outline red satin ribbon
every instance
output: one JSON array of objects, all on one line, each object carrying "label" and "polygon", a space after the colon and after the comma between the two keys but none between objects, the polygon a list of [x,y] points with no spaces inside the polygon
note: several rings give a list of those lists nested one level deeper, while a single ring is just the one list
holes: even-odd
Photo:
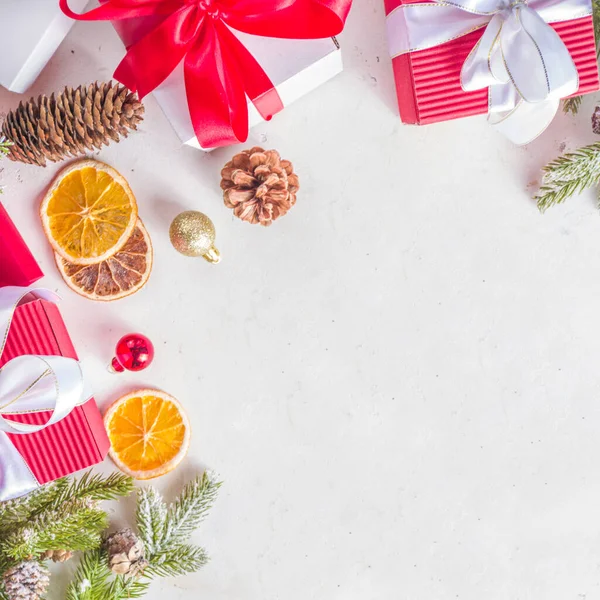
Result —
[{"label": "red satin ribbon", "polygon": [[83,14],[74,13],[68,5],[68,0],[58,0],[62,11],[73,19],[89,21],[102,20],[117,20],[145,17],[160,17],[162,21],[137,42],[131,45],[115,72],[115,78],[143,97],[160,85],[183,59],[187,100],[195,133],[202,147],[209,148],[245,141],[249,132],[246,94],[267,121],[284,107],[274,85],[256,60],[229,28],[260,36],[295,39],[316,39],[334,36],[342,31],[352,0],[106,0],[101,6]]}]

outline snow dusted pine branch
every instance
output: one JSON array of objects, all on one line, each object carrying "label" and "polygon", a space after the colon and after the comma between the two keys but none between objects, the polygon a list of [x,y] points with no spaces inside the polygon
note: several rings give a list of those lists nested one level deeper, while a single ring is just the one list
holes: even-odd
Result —
[{"label": "snow dusted pine branch", "polygon": [[201,524],[216,499],[221,483],[213,473],[206,472],[187,484],[173,504],[167,506],[159,492],[152,487],[138,490],[137,499],[136,523],[140,540],[144,543],[146,560],[148,564],[139,576],[114,575],[109,568],[109,561],[105,547],[86,553],[68,589],[66,600],[127,600],[145,595],[151,581],[157,577],[174,577],[197,571],[209,560],[204,548],[188,543],[192,534]]}]

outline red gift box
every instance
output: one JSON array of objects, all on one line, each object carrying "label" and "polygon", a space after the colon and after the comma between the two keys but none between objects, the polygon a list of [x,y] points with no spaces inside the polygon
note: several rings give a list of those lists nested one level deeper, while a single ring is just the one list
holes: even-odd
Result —
[{"label": "red gift box", "polygon": [[[7,434],[11,442],[24,459],[38,483],[43,484],[102,462],[109,451],[109,442],[98,407],[93,398],[77,407],[64,419],[38,432],[21,435]],[[28,354],[47,355],[60,355],[77,360],[77,355],[57,306],[51,302],[37,299],[21,305],[15,311],[4,350],[0,358],[0,367],[15,357]],[[50,412],[11,415],[8,419],[18,422],[39,425],[46,423],[50,416]]]},{"label": "red gift box", "polygon": [[[404,123],[420,125],[488,113],[488,89],[465,92],[461,87],[460,76],[462,67],[467,57],[482,36],[485,28],[480,29],[430,49],[415,51],[397,56],[392,59],[401,119]],[[570,52],[579,74],[579,89],[576,95],[597,91],[600,87],[592,15],[581,18],[551,24]],[[386,16],[401,5],[429,2],[429,0],[385,0]]]},{"label": "red gift box", "polygon": [[11,285],[26,287],[43,277],[43,273],[34,258],[22,237],[11,219],[2,204],[0,202],[0,287]]}]

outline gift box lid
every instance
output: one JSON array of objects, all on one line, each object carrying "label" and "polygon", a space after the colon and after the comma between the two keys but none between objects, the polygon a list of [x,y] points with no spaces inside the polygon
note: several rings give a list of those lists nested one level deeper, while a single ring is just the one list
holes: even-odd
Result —
[{"label": "gift box lid", "polygon": [[[102,462],[109,450],[109,442],[100,412],[93,398],[84,404],[75,408],[65,419],[38,432],[25,435],[7,434],[18,452],[23,456],[37,481],[43,484]],[[77,355],[57,306],[45,300],[34,300],[18,307],[15,311],[4,350],[0,359],[0,367],[14,357],[26,354],[59,355],[77,359]],[[22,423],[44,424],[50,416],[49,412],[35,413],[5,417]]]},{"label": "gift box lid", "polygon": [[43,273],[21,235],[2,204],[0,204],[0,287],[11,285],[26,287],[43,277]]}]

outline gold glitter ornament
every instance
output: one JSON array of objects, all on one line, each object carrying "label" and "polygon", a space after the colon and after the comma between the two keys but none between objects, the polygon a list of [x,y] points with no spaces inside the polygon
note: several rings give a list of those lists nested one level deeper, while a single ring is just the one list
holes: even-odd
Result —
[{"label": "gold glitter ornament", "polygon": [[178,215],[171,224],[169,232],[171,243],[177,251],[186,256],[194,257],[201,256],[209,262],[215,264],[221,261],[221,257],[220,253],[214,245],[216,234],[213,222],[204,214],[198,211],[185,211]]}]

